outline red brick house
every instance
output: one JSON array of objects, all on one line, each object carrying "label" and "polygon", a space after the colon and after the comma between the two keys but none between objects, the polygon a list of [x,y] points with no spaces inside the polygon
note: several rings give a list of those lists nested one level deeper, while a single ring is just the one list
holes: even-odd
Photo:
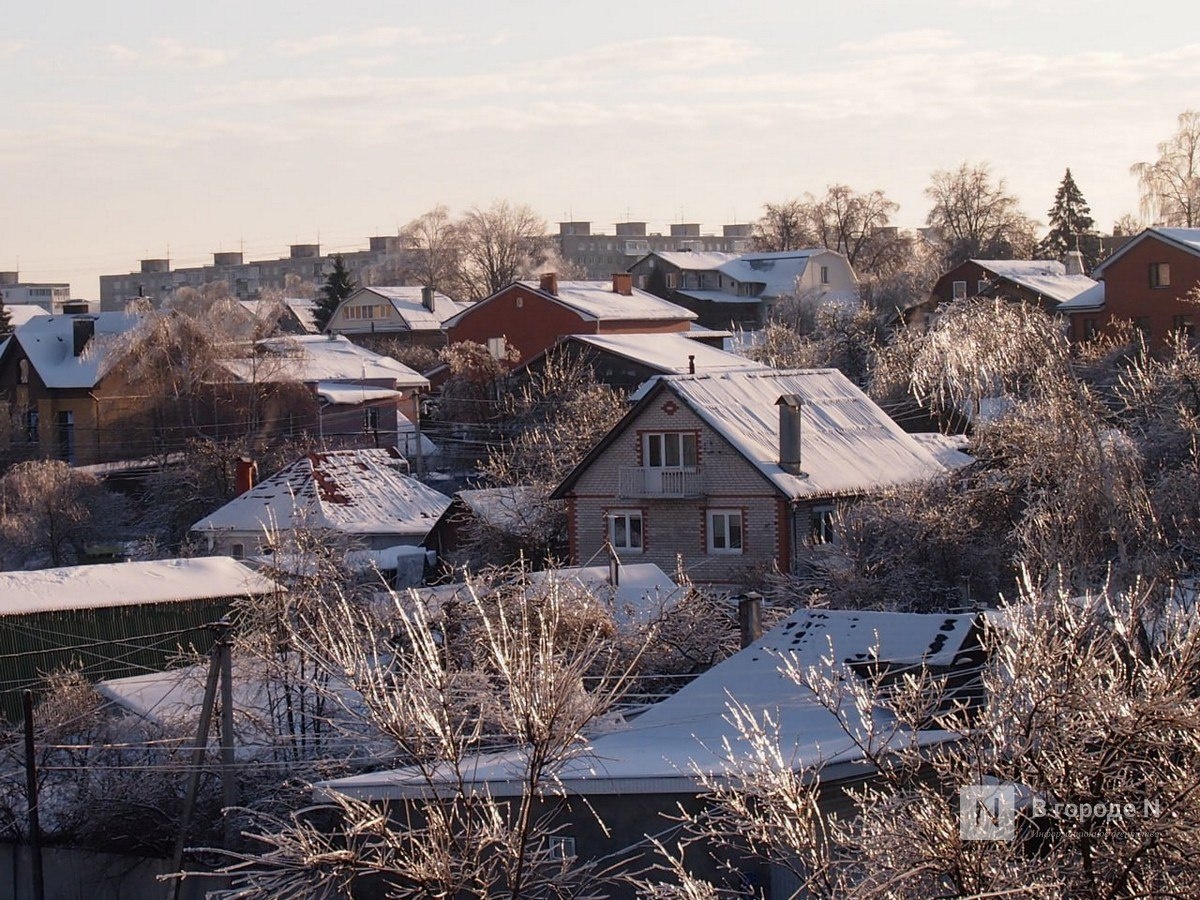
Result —
[{"label": "red brick house", "polygon": [[1064,262],[1053,260],[1004,260],[968,259],[944,273],[935,284],[931,294],[932,308],[951,301],[976,296],[1001,297],[1037,306],[1052,314],[1062,303],[1093,287],[1096,282],[1083,272],[1081,255],[1069,254]]},{"label": "red brick house", "polygon": [[628,561],[652,562],[671,572],[679,559],[694,581],[739,586],[774,568],[786,572],[822,553],[822,547],[836,540],[836,511],[841,503],[899,484],[936,477],[949,471],[931,449],[905,432],[838,370],[825,369],[663,376],[646,386],[627,415],[598,443],[550,497],[567,501],[570,560],[579,565],[601,556],[609,544]]},{"label": "red brick house", "polygon": [[520,356],[514,364],[519,365],[552,347],[561,336],[572,334],[676,333],[689,331],[695,313],[632,286],[632,275],[615,274],[611,283],[603,281],[559,281],[553,273],[543,275],[538,283],[516,282],[475,304],[445,322],[449,343],[472,341],[489,347],[496,356],[502,356],[507,348],[515,348]]},{"label": "red brick house", "polygon": [[1181,331],[1190,336],[1194,333],[1197,307],[1185,298],[1200,285],[1200,228],[1159,228],[1144,230],[1097,267],[1095,273],[1101,283],[1095,288],[1060,305],[1057,311],[1069,319],[1069,334],[1072,341],[1082,342],[1098,334],[1111,333],[1115,321],[1131,322],[1144,334],[1151,350],[1161,349],[1172,331]]}]

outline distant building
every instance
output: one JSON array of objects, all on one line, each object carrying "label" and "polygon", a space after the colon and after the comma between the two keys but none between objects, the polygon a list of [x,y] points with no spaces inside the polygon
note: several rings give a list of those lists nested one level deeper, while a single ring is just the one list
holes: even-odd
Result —
[{"label": "distant building", "polygon": [[335,310],[325,329],[328,333],[354,335],[366,334],[391,336],[406,341],[436,348],[445,345],[446,339],[442,323],[468,308],[430,287],[414,286],[373,286],[359,288],[348,296]]},{"label": "distant building", "polygon": [[647,233],[645,222],[616,223],[614,234],[592,233],[590,221],[559,222],[558,247],[564,260],[584,270],[588,280],[604,279],[617,272],[624,272],[637,260],[649,253],[659,251],[695,251],[740,253],[750,249],[751,224],[733,224],[723,226],[721,235],[701,234],[699,224],[671,224],[669,234]]},{"label": "distant building", "polygon": [[228,284],[233,295],[239,299],[255,299],[263,289],[283,290],[288,287],[288,277],[293,276],[303,282],[319,283],[323,280],[335,255],[341,256],[356,279],[364,269],[400,252],[399,238],[392,236],[369,237],[369,249],[322,255],[319,244],[291,244],[289,256],[276,259],[245,261],[243,252],[233,251],[214,252],[212,264],[172,269],[170,258],[141,259],[139,271],[122,275],[100,275],[100,307],[102,311],[120,311],[133,298],[146,297],[156,308],[177,289],[224,282]]},{"label": "distant building", "polygon": [[999,297],[1026,303],[1053,314],[1059,305],[1094,287],[1097,282],[1084,273],[1081,254],[1075,252],[1066,254],[1064,261],[1047,259],[1023,260],[968,259],[943,274],[931,290],[931,313],[938,305],[975,296]]},{"label": "distant building", "polygon": [[70,285],[66,283],[43,283],[21,282],[18,272],[0,272],[0,300],[5,306],[30,304],[38,306],[47,313],[62,313],[64,305],[70,303]]}]

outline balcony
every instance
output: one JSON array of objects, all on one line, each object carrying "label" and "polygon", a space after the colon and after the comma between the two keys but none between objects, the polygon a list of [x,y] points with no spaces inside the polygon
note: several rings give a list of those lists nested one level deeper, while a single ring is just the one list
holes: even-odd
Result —
[{"label": "balcony", "polygon": [[619,474],[619,496],[623,498],[676,499],[698,498],[704,495],[702,474],[696,469],[636,467],[621,467]]}]

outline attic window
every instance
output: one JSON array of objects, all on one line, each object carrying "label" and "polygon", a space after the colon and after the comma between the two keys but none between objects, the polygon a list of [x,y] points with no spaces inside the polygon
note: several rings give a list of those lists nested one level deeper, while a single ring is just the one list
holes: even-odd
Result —
[{"label": "attic window", "polygon": [[1151,263],[1149,267],[1149,286],[1152,288],[1164,288],[1170,286],[1170,269],[1168,263],[1162,262],[1160,263]]},{"label": "attic window", "polygon": [[18,383],[23,384],[28,384],[29,368],[29,364],[27,359],[20,359],[18,366]]},{"label": "attic window", "polygon": [[823,264],[820,268],[820,283],[827,286],[830,282],[829,266]]},{"label": "attic window", "polygon": [[964,280],[953,282],[953,293],[952,295],[955,300],[965,299],[967,295],[967,282]]}]

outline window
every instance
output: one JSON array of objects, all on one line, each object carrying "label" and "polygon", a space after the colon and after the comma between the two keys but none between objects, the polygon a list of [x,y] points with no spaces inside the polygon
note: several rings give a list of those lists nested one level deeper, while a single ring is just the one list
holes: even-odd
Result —
[{"label": "window", "polygon": [[18,384],[28,384],[29,365],[28,360],[23,358],[19,360],[18,367]]},{"label": "window", "polygon": [[953,299],[965,299],[967,295],[967,283],[964,279],[963,281],[953,281]]},{"label": "window", "polygon": [[667,432],[665,433],[649,433],[644,436],[645,466],[651,468],[694,468],[697,464],[697,436],[695,432]]},{"label": "window", "polygon": [[740,510],[708,510],[707,515],[707,549],[708,553],[740,554],[743,549],[743,533],[742,514]]},{"label": "window", "polygon": [[1096,337],[1099,331],[1097,318],[1089,317],[1083,319],[1083,335],[1086,340],[1090,340]]},{"label": "window", "polygon": [[368,407],[363,410],[363,431],[369,433],[379,431],[379,409]]},{"label": "window", "polygon": [[984,278],[977,281],[977,295],[984,296],[989,287],[990,282]]},{"label": "window", "polygon": [[613,512],[608,515],[609,530],[609,541],[617,551],[641,553],[644,547],[643,536],[643,517],[640,510],[623,510]]},{"label": "window", "polygon": [[573,859],[576,855],[575,839],[573,837],[557,836],[550,836],[547,840],[547,846],[550,859],[557,860],[564,860]]},{"label": "window", "polygon": [[498,360],[504,358],[507,352],[506,337],[501,336],[499,337],[488,338],[487,343],[488,352],[493,358]]},{"label": "window", "polygon": [[829,266],[823,264],[820,268],[820,283],[827,286],[830,282]]},{"label": "window", "polygon": [[834,510],[832,506],[813,507],[811,514],[811,544],[816,545],[832,544],[834,538]]},{"label": "window", "polygon": [[1170,286],[1170,269],[1168,263],[1151,263],[1149,267],[1149,286],[1152,288],[1162,288]]},{"label": "window", "polygon": [[243,559],[245,556],[244,544],[240,543],[235,543],[231,545],[230,555],[235,559]]},{"label": "window", "polygon": [[1183,336],[1190,338],[1194,336],[1195,332],[1194,321],[1193,316],[1189,314],[1183,315],[1176,315],[1173,320],[1173,330],[1182,333]]},{"label": "window", "polygon": [[665,273],[664,276],[665,285],[667,289],[672,290],[677,287],[677,273]]},{"label": "window", "polygon": [[31,407],[26,412],[25,420],[26,434],[26,441],[29,443],[37,443],[39,439],[39,413],[37,407]]}]

